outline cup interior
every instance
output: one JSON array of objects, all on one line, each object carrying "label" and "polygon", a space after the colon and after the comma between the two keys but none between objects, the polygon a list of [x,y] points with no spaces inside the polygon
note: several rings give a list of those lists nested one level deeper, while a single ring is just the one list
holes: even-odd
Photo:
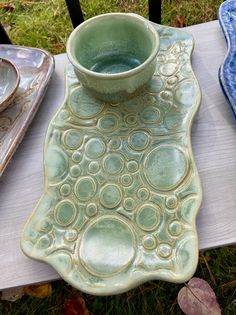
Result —
[{"label": "cup interior", "polygon": [[88,24],[86,22],[79,26],[78,31],[74,35],[72,39],[70,48],[72,58],[83,67],[94,72],[108,74],[112,74],[125,72],[137,67],[144,63],[150,56],[156,48],[156,38],[154,33],[150,31],[145,20],[131,15],[123,14],[102,15],[100,18],[91,19]]}]

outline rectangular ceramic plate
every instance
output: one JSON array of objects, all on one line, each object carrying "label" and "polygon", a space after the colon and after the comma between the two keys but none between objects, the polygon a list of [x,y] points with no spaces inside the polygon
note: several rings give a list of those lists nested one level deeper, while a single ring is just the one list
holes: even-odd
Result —
[{"label": "rectangular ceramic plate", "polygon": [[134,98],[115,104],[104,103],[93,97],[79,83],[71,65],[66,68],[66,89],[65,100],[52,120],[48,129],[44,148],[45,188],[42,196],[27,223],[21,237],[21,246],[24,253],[30,257],[46,262],[53,266],[62,277],[77,289],[91,294],[104,295],[117,294],[128,290],[146,281],[159,279],[174,282],[185,282],[194,274],[198,261],[198,243],[195,219],[201,203],[202,195],[201,187],[191,148],[190,132],[193,119],[200,104],[200,90],[192,69],[190,59],[193,47],[193,38],[182,30],[154,24],[160,38],[160,50],[157,57],[157,68],[149,85]]},{"label": "rectangular ceramic plate", "polygon": [[17,66],[20,72],[20,83],[15,100],[11,106],[0,114],[0,176],[1,176],[17,147],[21,141],[41,102],[54,69],[54,57],[45,51],[39,49],[10,45],[0,45],[0,57],[10,60]]}]

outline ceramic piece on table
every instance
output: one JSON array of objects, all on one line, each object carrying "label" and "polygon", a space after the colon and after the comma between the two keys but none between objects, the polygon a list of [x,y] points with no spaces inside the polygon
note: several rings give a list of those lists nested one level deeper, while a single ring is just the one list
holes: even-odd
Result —
[{"label": "ceramic piece on table", "polygon": [[224,34],[227,46],[227,53],[223,62],[219,70],[219,80],[223,91],[236,119],[236,0],[229,0],[222,3],[219,9],[219,20],[222,30]]},{"label": "ceramic piece on table", "polygon": [[27,223],[21,237],[21,248],[27,256],[48,263],[55,268],[64,279],[79,290],[92,294],[100,295],[117,294],[128,290],[148,280],[157,279],[173,282],[185,282],[194,274],[198,261],[198,241],[195,221],[202,199],[201,185],[192,152],[190,134],[192,122],[200,104],[200,92],[198,83],[192,70],[190,60],[193,47],[193,38],[182,30],[153,24],[160,37],[160,48],[157,58],[157,65],[154,76],[144,91],[135,97],[115,104],[104,102],[95,98],[79,83],[71,64],[66,68],[66,93],[64,102],[50,123],[45,142],[45,187],[42,196]]},{"label": "ceramic piece on table", "polygon": [[159,47],[159,37],[151,23],[142,17],[136,14],[118,13],[109,13],[94,17],[86,21],[77,27],[71,34],[67,43],[67,54],[70,61],[75,68],[75,72],[81,83],[93,93],[95,97],[110,102],[118,102],[134,96],[153,76],[156,64],[156,57]]},{"label": "ceramic piece on table", "polygon": [[0,45],[0,58],[8,59],[16,65],[20,74],[20,83],[13,102],[13,106],[11,106],[0,113],[0,177],[21,141],[41,102],[53,72],[54,68],[54,58],[48,53],[40,49],[21,47],[22,46],[6,45]]},{"label": "ceramic piece on table", "polygon": [[16,66],[10,61],[6,59],[0,58],[0,112],[7,108],[12,102],[15,96],[20,80],[20,75],[18,70]]}]

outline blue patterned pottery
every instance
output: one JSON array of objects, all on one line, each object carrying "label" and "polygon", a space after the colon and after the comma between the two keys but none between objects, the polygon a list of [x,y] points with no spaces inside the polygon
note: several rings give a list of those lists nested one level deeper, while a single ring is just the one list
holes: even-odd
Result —
[{"label": "blue patterned pottery", "polygon": [[229,0],[222,3],[219,9],[219,21],[226,40],[227,48],[227,53],[223,62],[219,70],[219,80],[223,91],[230,105],[236,119],[236,0]]}]

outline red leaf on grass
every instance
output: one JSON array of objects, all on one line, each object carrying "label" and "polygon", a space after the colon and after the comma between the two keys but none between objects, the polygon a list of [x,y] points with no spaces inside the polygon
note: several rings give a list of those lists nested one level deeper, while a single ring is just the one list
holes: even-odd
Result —
[{"label": "red leaf on grass", "polygon": [[205,280],[195,277],[190,280],[187,285],[180,290],[178,294],[178,303],[183,312],[187,315],[220,315],[221,311],[214,292],[210,286]]},{"label": "red leaf on grass", "polygon": [[64,305],[64,315],[89,315],[89,313],[86,306],[84,299],[81,297],[77,297],[79,298],[67,299],[65,300]]},{"label": "red leaf on grass", "polygon": [[0,3],[0,8],[2,8],[6,10],[12,11],[16,8],[15,7],[13,4],[9,3]]},{"label": "red leaf on grass", "polygon": [[171,26],[179,28],[185,27],[186,25],[184,16],[180,15],[177,15],[173,21],[172,20]]}]

